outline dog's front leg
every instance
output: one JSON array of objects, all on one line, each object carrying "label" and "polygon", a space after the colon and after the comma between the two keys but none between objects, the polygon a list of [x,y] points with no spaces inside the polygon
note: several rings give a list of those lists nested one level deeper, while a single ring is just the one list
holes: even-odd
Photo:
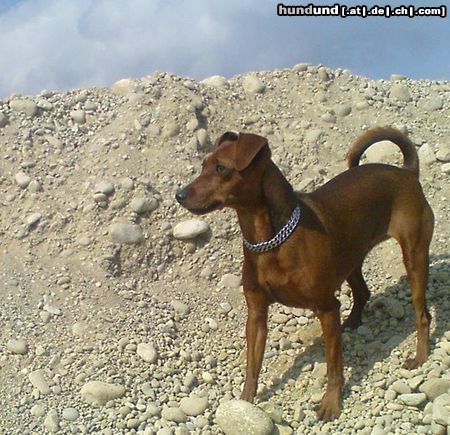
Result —
[{"label": "dog's front leg", "polygon": [[244,387],[240,398],[247,401],[252,402],[256,394],[258,377],[261,369],[266,340],[267,334],[267,321],[269,304],[265,295],[262,290],[246,289],[244,286],[244,290],[247,304],[248,312],[246,327],[247,353],[247,358],[246,377]]},{"label": "dog's front leg", "polygon": [[319,418],[325,420],[331,420],[339,416],[340,410],[343,381],[343,366],[340,319],[339,307],[339,303],[335,298],[332,309],[324,311],[321,310],[317,312],[322,328],[325,346],[325,351],[327,366],[327,388],[320,405],[317,413]]}]

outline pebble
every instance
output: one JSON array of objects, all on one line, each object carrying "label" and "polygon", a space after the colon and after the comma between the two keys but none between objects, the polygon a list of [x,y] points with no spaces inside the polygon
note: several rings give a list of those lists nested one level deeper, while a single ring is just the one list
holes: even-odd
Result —
[{"label": "pebble", "polygon": [[407,86],[403,84],[393,84],[391,87],[389,95],[390,97],[400,101],[403,102],[410,102],[412,98],[409,90],[408,86]]},{"label": "pebble", "polygon": [[161,415],[163,419],[177,423],[183,423],[187,421],[187,417],[185,413],[180,408],[176,407],[167,407],[167,406],[162,409]]},{"label": "pebble", "polygon": [[435,154],[430,144],[425,144],[420,147],[418,151],[419,159],[420,163],[422,163],[426,165],[429,165],[437,161],[436,155]]},{"label": "pebble", "polygon": [[431,378],[422,383],[419,388],[419,392],[425,393],[428,399],[433,400],[442,394],[447,393],[448,390],[450,390],[450,379],[435,378]]},{"label": "pebble", "polygon": [[254,94],[263,93],[265,89],[265,85],[264,84],[258,77],[251,75],[244,77],[242,84],[245,92],[249,93],[250,94]]},{"label": "pebble", "polygon": [[27,217],[25,221],[26,226],[29,228],[35,225],[41,220],[42,216],[42,214],[37,212],[35,213],[33,213],[28,216]]},{"label": "pebble", "polygon": [[302,72],[307,71],[308,67],[311,64],[305,63],[298,63],[292,67],[292,70],[298,72]]},{"label": "pebble", "polygon": [[74,110],[70,112],[70,116],[74,122],[78,124],[82,124],[86,123],[86,115],[85,111],[80,109],[81,110]]},{"label": "pebble", "polygon": [[407,394],[411,393],[411,389],[407,383],[403,380],[398,380],[394,382],[390,387],[392,390],[399,394]]},{"label": "pebble", "polygon": [[183,240],[188,240],[196,238],[198,236],[207,232],[210,228],[208,223],[200,219],[192,219],[185,221],[181,222],[175,225],[173,229],[173,235],[176,239]]},{"label": "pebble", "polygon": [[101,193],[107,196],[109,196],[113,194],[115,190],[114,186],[111,182],[104,180],[102,180],[96,185],[94,189],[94,193]]},{"label": "pebble", "polygon": [[401,402],[408,406],[412,406],[417,407],[423,403],[426,399],[426,395],[423,393],[410,393],[408,394],[400,394],[398,397]]},{"label": "pebble", "polygon": [[55,433],[59,431],[60,427],[60,423],[58,414],[56,410],[52,409],[47,413],[47,415],[44,421],[44,427],[50,432]]},{"label": "pebble", "polygon": [[226,78],[222,76],[218,75],[213,75],[215,76],[208,77],[201,81],[201,83],[207,86],[213,87],[221,89],[228,87],[228,82]]},{"label": "pebble", "polygon": [[154,343],[139,343],[137,346],[137,355],[141,358],[146,362],[152,364],[156,362],[158,358],[158,354],[153,344]]},{"label": "pebble", "polygon": [[51,390],[47,381],[44,376],[44,373],[42,369],[37,369],[29,374],[28,377],[31,383],[40,393],[45,395],[50,393],[52,391]]},{"label": "pebble", "polygon": [[424,105],[424,109],[428,111],[432,111],[441,110],[443,107],[443,101],[442,97],[438,96],[436,97],[432,97],[427,100]]},{"label": "pebble", "polygon": [[141,243],[144,239],[141,228],[137,224],[119,223],[115,223],[110,226],[109,231],[113,242],[121,244],[129,244],[129,245]]},{"label": "pebble", "polygon": [[10,101],[9,105],[12,110],[19,112],[25,113],[27,116],[32,117],[36,116],[38,112],[38,108],[37,104],[33,101],[29,99],[15,99],[11,101]]},{"label": "pebble", "polygon": [[374,163],[387,162],[392,160],[398,151],[398,148],[392,142],[388,141],[382,141],[372,145],[368,150],[366,150],[365,154],[369,163]]},{"label": "pebble", "polygon": [[208,407],[208,399],[205,397],[200,397],[194,395],[181,399],[180,404],[180,409],[188,416],[193,416],[195,417],[203,414]]},{"label": "pebble", "polygon": [[226,274],[224,275],[223,275],[219,283],[219,286],[229,288],[238,288],[241,284],[241,277],[233,274]]},{"label": "pebble", "polygon": [[189,312],[189,306],[183,302],[178,300],[172,300],[171,303],[171,305],[175,312],[183,316],[188,314]]},{"label": "pebble", "polygon": [[76,421],[79,417],[80,414],[76,408],[65,408],[64,410],[63,408],[62,416],[64,420],[71,421]]},{"label": "pebble", "polygon": [[135,213],[140,214],[141,214],[154,211],[158,208],[158,204],[157,200],[153,198],[148,198],[138,197],[133,199],[130,203],[130,207]]},{"label": "pebble", "polygon": [[125,389],[124,386],[115,384],[108,383],[101,381],[90,381],[85,384],[81,389],[81,397],[87,402],[91,404],[105,405],[108,401],[123,397],[125,393]]},{"label": "pebble", "polygon": [[39,404],[34,404],[36,405],[33,405],[30,411],[33,416],[37,417],[41,417],[45,415],[45,407]]},{"label": "pebble", "polygon": [[339,104],[332,107],[335,114],[339,117],[345,117],[349,115],[351,113],[352,109],[350,105],[346,104]]},{"label": "pebble", "polygon": [[9,339],[6,345],[7,350],[11,353],[15,354],[19,354],[23,355],[27,353],[27,348],[28,348],[27,344],[25,340],[23,340]]},{"label": "pebble", "polygon": [[329,81],[330,79],[330,77],[327,71],[324,67],[320,67],[319,69],[318,67],[317,74],[318,78],[323,81]]},{"label": "pebble", "polygon": [[274,429],[273,421],[270,418],[264,411],[246,401],[240,400],[232,400],[221,403],[217,409],[216,414],[216,420],[221,429],[225,432],[226,435],[240,435],[244,434],[265,435],[271,435]]},{"label": "pebble", "polygon": [[165,138],[171,138],[179,134],[180,130],[180,128],[178,124],[174,121],[169,121],[164,127],[162,132],[162,136]]},{"label": "pebble", "polygon": [[23,189],[27,188],[31,181],[31,177],[30,177],[26,174],[23,172],[18,172],[15,176],[15,180],[18,186]]}]

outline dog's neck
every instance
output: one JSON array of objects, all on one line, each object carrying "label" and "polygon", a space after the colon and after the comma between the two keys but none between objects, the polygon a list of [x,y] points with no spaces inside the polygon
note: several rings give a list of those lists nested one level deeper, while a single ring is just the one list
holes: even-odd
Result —
[{"label": "dog's neck", "polygon": [[271,239],[289,220],[298,201],[291,185],[282,174],[278,167],[270,160],[265,169],[262,180],[262,193],[256,202],[250,207],[241,208],[237,210],[239,222],[243,236],[246,240],[255,243]]}]

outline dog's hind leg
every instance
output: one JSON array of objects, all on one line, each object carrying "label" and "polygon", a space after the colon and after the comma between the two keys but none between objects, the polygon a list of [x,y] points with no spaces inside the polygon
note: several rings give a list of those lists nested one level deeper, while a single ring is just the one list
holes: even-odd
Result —
[{"label": "dog's hind leg", "polygon": [[362,263],[354,269],[348,277],[347,281],[351,289],[353,297],[353,305],[350,314],[344,322],[342,326],[343,329],[348,328],[355,329],[362,324],[361,318],[364,307],[369,299],[370,297],[370,293],[366,283],[362,274]]},{"label": "dog's hind leg", "polygon": [[433,231],[434,221],[433,215],[430,208],[426,206],[421,221],[417,226],[409,229],[409,233],[399,239],[403,254],[403,258],[407,273],[411,289],[412,300],[415,311],[417,335],[417,341],[416,356],[406,362],[405,367],[412,369],[418,367],[427,360],[429,352],[429,337],[431,316],[427,308],[425,291],[427,286],[429,269],[429,247]]}]

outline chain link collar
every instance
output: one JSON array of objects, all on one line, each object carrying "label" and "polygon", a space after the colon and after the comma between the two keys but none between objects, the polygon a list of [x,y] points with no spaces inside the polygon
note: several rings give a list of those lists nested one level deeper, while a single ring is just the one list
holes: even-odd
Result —
[{"label": "chain link collar", "polygon": [[296,227],[300,219],[301,211],[300,207],[301,206],[297,205],[294,210],[289,220],[285,225],[272,239],[257,243],[252,243],[244,238],[243,239],[244,246],[248,248],[249,250],[260,253],[269,251],[282,244],[292,233]]}]

